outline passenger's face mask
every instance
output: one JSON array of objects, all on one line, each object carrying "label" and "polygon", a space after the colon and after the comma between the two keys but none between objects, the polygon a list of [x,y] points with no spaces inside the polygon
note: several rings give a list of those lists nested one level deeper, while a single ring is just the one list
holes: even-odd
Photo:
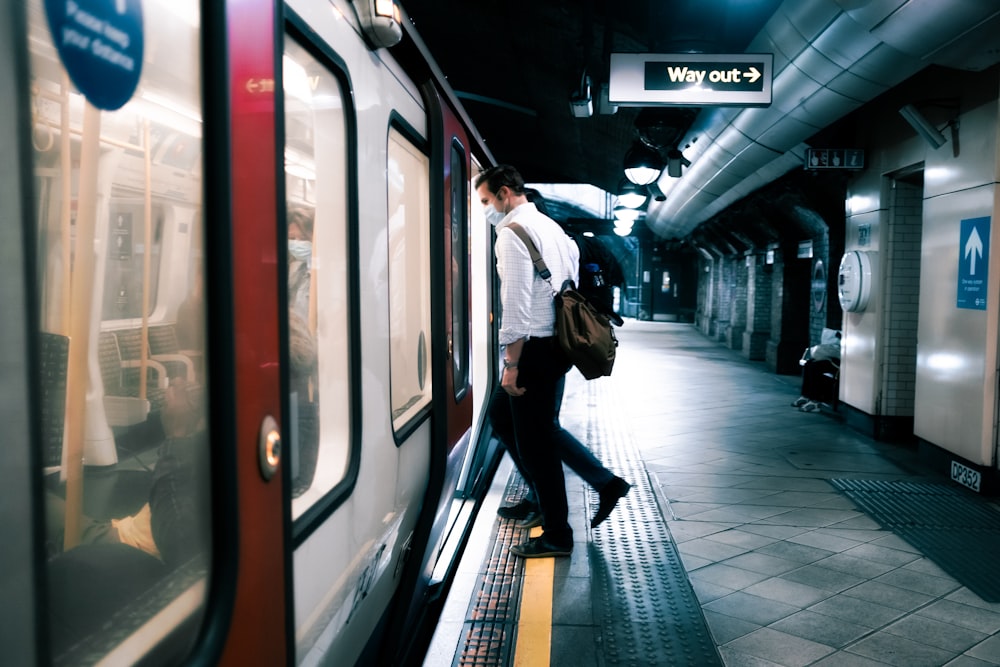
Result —
[{"label": "passenger's face mask", "polygon": [[307,262],[311,259],[311,242],[306,240],[296,240],[290,239],[288,242],[288,252],[296,260]]},{"label": "passenger's face mask", "polygon": [[493,227],[497,226],[504,218],[506,214],[496,210],[493,204],[489,204],[484,211],[486,219]]}]

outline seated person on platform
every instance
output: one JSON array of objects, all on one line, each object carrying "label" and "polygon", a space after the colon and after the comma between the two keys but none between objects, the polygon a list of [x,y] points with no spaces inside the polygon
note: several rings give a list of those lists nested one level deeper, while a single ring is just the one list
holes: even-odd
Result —
[{"label": "seated person on platform", "polygon": [[836,380],[840,363],[840,349],[841,331],[824,328],[821,338],[821,343],[806,349],[800,362],[803,368],[801,395],[791,405],[804,412],[814,412],[820,410],[820,403],[830,403],[835,399],[834,394],[838,389]]},{"label": "seated person on platform", "polygon": [[[204,419],[199,405],[191,399],[184,378],[175,377],[167,389],[160,416],[165,438],[160,445],[147,503],[133,515],[107,521],[99,521],[86,516],[81,517],[80,545],[121,543],[137,548],[172,566],[183,563],[208,545],[208,524],[203,518],[209,503],[207,486],[208,470]],[[62,551],[65,514],[65,502],[60,496],[49,492],[46,504],[49,554],[54,555]]]}]

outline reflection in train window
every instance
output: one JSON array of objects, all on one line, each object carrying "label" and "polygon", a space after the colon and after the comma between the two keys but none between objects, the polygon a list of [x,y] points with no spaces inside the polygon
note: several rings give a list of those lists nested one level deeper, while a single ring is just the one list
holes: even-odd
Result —
[{"label": "reflection in train window", "polygon": [[393,427],[396,433],[422,413],[429,404],[431,395],[430,360],[430,305],[429,160],[395,128],[389,134],[388,159],[388,273],[389,282],[390,386]]},{"label": "reflection in train window", "polygon": [[289,417],[287,425],[290,441],[288,462],[292,483],[292,512],[295,519],[333,488],[346,474],[350,451],[349,391],[344,379],[350,363],[348,348],[348,214],[347,175],[348,153],[343,92],[337,77],[289,37],[283,61],[285,122],[285,169],[287,204],[288,303]]},{"label": "reflection in train window", "polygon": [[207,427],[202,221],[202,149],[199,12],[194,1],[152,0],[142,3],[146,44],[136,89],[119,109],[94,96],[94,86],[80,92],[56,49],[41,1],[29,2],[32,91],[32,128],[39,307],[38,382],[45,509],[49,638],[55,664],[157,664],[144,655],[161,641],[171,644],[155,654],[178,662],[195,641],[204,610],[211,557],[210,448]]},{"label": "reflection in train window", "polygon": [[471,360],[471,348],[469,344],[469,293],[466,281],[470,260],[467,241],[470,234],[467,212],[469,208],[469,181],[465,167],[465,152],[457,142],[452,146],[450,176],[451,193],[450,200],[450,215],[451,231],[450,236],[452,271],[451,276],[452,361],[454,390],[456,399],[460,399],[465,393],[469,379]]}]

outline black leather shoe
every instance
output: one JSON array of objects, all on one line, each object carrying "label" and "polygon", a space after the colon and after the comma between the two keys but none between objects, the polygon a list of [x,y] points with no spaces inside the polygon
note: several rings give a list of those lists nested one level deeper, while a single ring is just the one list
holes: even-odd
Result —
[{"label": "black leather shoe", "polygon": [[510,552],[518,556],[525,558],[552,557],[559,556],[571,556],[572,546],[564,547],[549,543],[543,535],[532,539],[524,543],[518,545],[514,545],[509,548]]},{"label": "black leather shoe", "polygon": [[534,503],[526,499],[524,499],[513,505],[499,507],[497,513],[500,518],[521,520],[527,518],[528,515],[539,510],[538,506]]},{"label": "black leather shoe", "polygon": [[520,521],[517,525],[518,528],[529,529],[543,525],[544,521],[543,515],[539,512],[531,512],[524,520]]},{"label": "black leather shoe", "polygon": [[600,499],[598,509],[593,518],[591,524],[591,528],[597,527],[601,523],[608,517],[615,507],[619,499],[625,496],[632,486],[621,478],[616,476],[600,490],[599,495]]}]

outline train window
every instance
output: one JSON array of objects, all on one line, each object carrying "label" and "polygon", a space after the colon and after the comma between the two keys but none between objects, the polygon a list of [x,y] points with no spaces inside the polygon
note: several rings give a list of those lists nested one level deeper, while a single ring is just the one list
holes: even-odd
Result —
[{"label": "train window", "polygon": [[205,307],[202,298],[202,148],[199,11],[194,0],[150,0],[140,3],[53,3],[34,0],[28,4],[30,61],[38,320],[37,405],[45,505],[44,530],[48,599],[44,607],[53,664],[158,664],[181,661],[196,639],[204,612],[211,558],[210,445],[207,439],[207,380],[204,367]]},{"label": "train window", "polygon": [[289,37],[283,59],[285,146],[284,153],[287,202],[289,403],[290,463],[293,519],[299,517],[346,475],[350,452],[350,393],[344,379],[349,363],[348,195],[347,186],[348,145],[343,92],[338,79],[308,52]]},{"label": "train window", "polygon": [[431,395],[430,359],[430,240],[429,203],[429,159],[393,127],[389,134],[388,157],[388,247],[390,370],[390,386],[393,427],[397,433],[422,413],[429,404]]},{"label": "train window", "polygon": [[471,348],[469,344],[469,292],[466,280],[470,265],[470,260],[467,242],[470,233],[468,215],[470,196],[468,186],[469,180],[466,170],[466,155],[462,147],[456,143],[452,146],[450,175],[451,193],[450,201],[452,282],[451,307],[452,329],[452,346],[453,380],[456,399],[460,399],[465,393],[469,380],[469,371],[471,360]]}]

